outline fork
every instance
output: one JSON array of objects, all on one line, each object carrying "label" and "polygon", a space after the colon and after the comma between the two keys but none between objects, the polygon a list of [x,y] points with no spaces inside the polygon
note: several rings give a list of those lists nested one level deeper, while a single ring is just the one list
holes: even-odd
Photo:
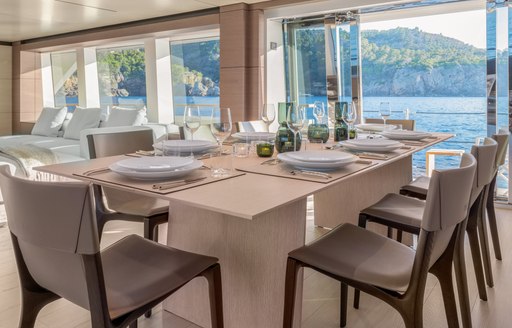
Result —
[{"label": "fork", "polygon": [[272,158],[267,160],[266,160],[260,163],[262,165],[275,165],[280,163],[281,161],[280,159],[276,158]]},{"label": "fork", "polygon": [[296,175],[301,174],[314,176],[319,177],[326,179],[331,179],[332,177],[332,176],[326,173],[322,172],[307,170],[296,169],[289,172],[293,175]]},{"label": "fork", "polygon": [[89,176],[103,173],[111,171],[110,170],[110,168],[106,167],[102,167],[104,168],[100,168],[88,170],[82,173],[82,175],[87,176]]}]

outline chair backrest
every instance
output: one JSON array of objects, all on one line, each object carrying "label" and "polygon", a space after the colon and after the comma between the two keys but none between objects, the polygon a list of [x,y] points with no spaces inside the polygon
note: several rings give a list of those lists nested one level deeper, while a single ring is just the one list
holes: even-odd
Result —
[{"label": "chair backrest", "polygon": [[[415,120],[401,119],[387,119],[385,124],[389,124],[394,125],[398,124],[402,125],[402,129],[407,130],[411,130],[411,131],[415,130]],[[366,118],[364,119],[365,123],[383,123],[383,119],[373,118]]]},{"label": "chair backrest", "polygon": [[110,156],[118,155],[135,152],[139,150],[152,150],[154,141],[153,138],[153,132],[150,128],[146,130],[127,131],[112,133],[92,134],[87,136],[88,145],[90,157],[91,159]]},{"label": "chair backrest", "polygon": [[93,209],[92,192],[89,184],[80,182],[45,182],[24,180],[11,175],[8,166],[1,166],[0,171],[0,185],[4,199],[6,212],[15,250],[21,257],[16,258],[18,267],[26,266],[31,277],[39,285],[85,308],[89,308],[87,287],[83,265],[81,258],[82,254],[90,255],[99,253],[99,243],[95,217]]},{"label": "chair backrest", "polygon": [[495,170],[496,157],[498,149],[498,143],[494,139],[486,137],[483,142],[483,144],[477,145],[473,145],[471,149],[471,154],[476,158],[477,162],[477,171],[473,185],[471,198],[472,202],[476,199],[486,185],[490,184],[493,178],[496,171]]},{"label": "chair backrest", "polygon": [[502,165],[505,163],[506,156],[509,140],[509,134],[505,131],[501,131],[501,129],[499,134],[495,134],[491,137],[498,142],[498,148],[496,156],[496,170]]},{"label": "chair backrest", "polygon": [[268,129],[266,124],[261,120],[257,120],[255,121],[241,121],[236,123],[236,127],[238,132],[268,132]]},{"label": "chair backrest", "polygon": [[[441,171],[434,170],[430,182],[422,221],[419,245],[417,251],[417,255],[423,256],[428,253],[428,258],[425,258],[429,263],[428,267],[434,264],[446,250],[458,225],[467,217],[469,210],[470,195],[477,168],[477,162],[474,156],[470,154],[463,154],[460,167]],[[430,246],[425,246],[424,238],[429,233],[434,233],[433,244]],[[431,247],[429,253],[424,249],[420,249],[420,246],[427,247]]]}]

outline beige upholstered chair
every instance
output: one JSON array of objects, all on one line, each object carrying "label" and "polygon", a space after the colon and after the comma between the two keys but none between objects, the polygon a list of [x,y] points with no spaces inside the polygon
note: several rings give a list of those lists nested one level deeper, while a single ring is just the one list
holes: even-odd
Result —
[{"label": "beige upholstered chair", "polygon": [[[399,119],[386,119],[386,124],[394,125],[399,124],[401,124],[403,129],[406,130],[415,130],[415,120]],[[365,123],[383,123],[383,119],[373,118],[366,118],[364,119]]]},{"label": "beige upholstered chair", "polygon": [[[157,225],[168,222],[168,210],[169,206],[168,202],[163,200],[152,197],[147,197],[137,194],[106,187],[95,186],[95,197],[97,209],[98,229],[100,237],[106,222],[113,220],[122,220],[144,222],[144,237],[156,241],[158,236],[158,230]],[[151,129],[143,130],[114,133],[96,134],[87,136],[90,156],[91,159],[102,157],[133,153],[139,150],[149,150],[153,149],[153,134]],[[103,201],[103,194],[108,203],[106,205]]]},{"label": "beige upholstered chair", "polygon": [[137,318],[194,278],[202,276],[208,280],[212,322],[212,327],[223,327],[220,267],[216,258],[177,250],[134,235],[127,236],[104,250],[100,250],[91,185],[81,182],[41,182],[25,180],[11,176],[7,165],[0,168],[0,185],[5,201],[5,206],[21,285],[22,307],[19,328],[33,328],[39,311],[47,304],[60,298],[64,298],[90,311],[92,328],[137,327]]},{"label": "beige upholstered chair", "polygon": [[471,188],[476,168],[476,161],[472,155],[465,154],[460,168],[441,171],[434,171],[421,222],[419,239],[416,251],[403,244],[351,224],[343,224],[309,245],[304,246],[289,253],[287,265],[285,294],[284,327],[293,327],[293,322],[297,275],[300,267],[309,267],[341,282],[343,292],[341,302],[342,306],[340,326],[344,326],[346,318],[346,293],[347,285],[351,285],[384,301],[395,308],[402,316],[407,328],[419,328],[423,326],[422,313],[424,292],[427,275],[429,271],[436,275],[441,283],[449,327],[457,327],[458,322],[452,281],[451,268],[455,245],[467,216]]},{"label": "beige upholstered chair", "polygon": [[[486,300],[485,282],[483,277],[482,258],[479,247],[479,234],[483,246],[486,234],[485,229],[482,225],[481,213],[486,195],[486,186],[490,183],[494,170],[494,162],[498,145],[492,138],[486,138],[483,145],[473,145],[471,152],[477,160],[477,173],[471,188],[470,211],[466,229],[468,233],[480,296],[481,300]],[[367,222],[374,222],[414,234],[420,234],[425,201],[397,194],[388,194],[378,202],[361,211],[359,218],[359,227],[366,227]],[[457,245],[461,258],[456,258],[461,261],[456,264],[456,274],[458,278],[462,316],[464,327],[470,327],[471,323],[466,281],[462,239],[461,244]],[[357,290],[353,305],[358,308],[358,294]],[[427,200],[430,192],[428,188],[427,193]],[[432,181],[430,178],[429,189]]]},{"label": "beige upholstered chair", "polygon": [[487,216],[489,224],[489,229],[491,233],[491,237],[493,244],[494,251],[496,259],[502,260],[501,250],[500,246],[498,230],[494,205],[494,192],[496,185],[497,176],[500,166],[505,164],[506,155],[509,141],[509,134],[505,131],[500,131],[500,133],[492,136],[494,140],[496,140],[498,144],[498,150],[496,156],[495,170],[492,181],[489,186],[488,195],[487,194],[486,204]]}]

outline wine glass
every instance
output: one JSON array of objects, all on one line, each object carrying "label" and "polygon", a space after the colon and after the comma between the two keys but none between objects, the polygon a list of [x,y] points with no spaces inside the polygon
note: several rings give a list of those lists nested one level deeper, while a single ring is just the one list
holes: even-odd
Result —
[{"label": "wine glass", "polygon": [[379,111],[381,116],[383,120],[384,125],[386,125],[386,120],[390,117],[391,113],[390,110],[390,106],[389,102],[381,102],[380,104]]},{"label": "wine glass", "polygon": [[191,136],[191,140],[195,139],[193,137],[194,133],[198,130],[201,124],[201,118],[200,111],[198,106],[186,106],[184,113],[184,117],[183,121],[184,123],[184,127],[190,132]]},{"label": "wine glass", "polygon": [[353,129],[353,123],[356,121],[357,117],[357,110],[356,103],[352,101],[351,106],[344,107],[346,108],[346,109],[343,114],[343,120],[347,123],[349,130]]},{"label": "wine glass", "polygon": [[[232,128],[232,122],[230,108],[224,108],[214,107],[212,111],[210,129],[219,146],[219,159],[222,154],[222,145],[225,139],[226,139],[230,136]],[[212,166],[212,177],[223,177],[229,175],[229,173],[227,169],[220,167],[216,167]]]},{"label": "wine glass", "polygon": [[274,121],[276,117],[276,112],[274,104],[264,104],[263,107],[261,114],[261,120],[265,123],[267,127],[267,131],[269,131],[270,126]]},{"label": "wine glass", "polygon": [[301,105],[296,107],[292,106],[288,109],[287,116],[287,120],[286,122],[288,127],[293,131],[294,135],[294,151],[297,151],[297,135],[300,130],[304,127],[306,119],[305,111],[306,105]]},{"label": "wine glass", "polygon": [[317,125],[318,124],[323,124],[324,121],[325,111],[324,103],[320,101],[315,101],[313,105],[313,116],[315,117]]}]

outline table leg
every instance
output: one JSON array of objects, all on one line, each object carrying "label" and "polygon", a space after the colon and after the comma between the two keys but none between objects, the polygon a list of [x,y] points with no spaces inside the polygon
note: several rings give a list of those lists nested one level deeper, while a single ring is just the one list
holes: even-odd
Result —
[{"label": "table leg", "polygon": [[[275,328],[282,327],[286,262],[288,252],[303,245],[305,241],[306,199],[302,199],[250,220],[230,216],[171,202],[168,236],[168,244],[180,249],[218,257],[221,265],[225,327],[230,328]],[[202,279],[195,279],[173,295],[164,304],[164,309],[203,327],[210,327],[210,316],[206,281]],[[302,304],[302,274],[299,280],[295,322],[300,323]]]}]

